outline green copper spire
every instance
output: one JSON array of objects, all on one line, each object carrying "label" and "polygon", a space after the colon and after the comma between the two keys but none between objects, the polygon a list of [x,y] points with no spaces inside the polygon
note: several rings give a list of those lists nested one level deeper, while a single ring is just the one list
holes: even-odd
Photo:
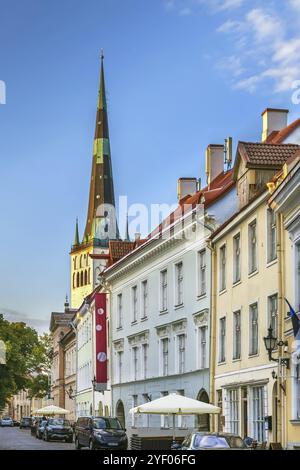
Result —
[{"label": "green copper spire", "polygon": [[76,218],[76,226],[75,233],[74,246],[78,246],[80,244],[79,237],[78,221],[78,218]]}]

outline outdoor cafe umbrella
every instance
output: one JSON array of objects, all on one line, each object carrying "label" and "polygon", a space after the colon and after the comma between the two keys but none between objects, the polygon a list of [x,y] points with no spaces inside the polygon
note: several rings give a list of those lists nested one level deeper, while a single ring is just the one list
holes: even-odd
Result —
[{"label": "outdoor cafe umbrella", "polygon": [[52,416],[57,415],[64,415],[70,413],[70,411],[57,406],[51,405],[44,407],[37,410],[35,412],[36,415]]},{"label": "outdoor cafe umbrella", "polygon": [[150,402],[143,404],[131,409],[129,413],[146,414],[173,415],[173,441],[175,441],[175,415],[189,415],[212,414],[216,414],[220,413],[220,408],[213,405],[189,398],[175,393],[170,394]]}]

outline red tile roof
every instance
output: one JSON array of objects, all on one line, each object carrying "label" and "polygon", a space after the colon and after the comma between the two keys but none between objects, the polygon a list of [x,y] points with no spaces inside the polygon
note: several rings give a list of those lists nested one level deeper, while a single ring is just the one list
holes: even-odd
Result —
[{"label": "red tile roof", "polygon": [[280,131],[273,131],[267,138],[265,142],[266,143],[280,144],[281,143],[296,129],[300,126],[300,118],[299,118],[286,127]]},{"label": "red tile roof", "polygon": [[246,166],[264,166],[279,168],[285,163],[287,159],[294,155],[296,151],[300,148],[300,146],[295,144],[278,144],[239,142],[238,147],[238,152],[244,160],[248,165]]}]

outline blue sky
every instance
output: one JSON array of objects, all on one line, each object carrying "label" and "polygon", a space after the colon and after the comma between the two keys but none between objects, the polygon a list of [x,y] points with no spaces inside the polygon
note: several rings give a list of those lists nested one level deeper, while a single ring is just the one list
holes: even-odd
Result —
[{"label": "blue sky", "polygon": [[12,319],[23,318],[42,330],[47,326],[51,310],[62,309],[65,294],[69,291],[69,251],[74,235],[75,218],[79,217],[81,233],[86,217],[99,72],[100,48],[104,49],[115,190],[117,195],[127,195],[130,203],[175,203],[177,179],[181,176],[204,176],[204,153],[208,143],[221,143],[229,135],[233,136],[235,144],[240,140],[259,140],[261,133],[261,112],[266,106],[288,107],[291,121],[300,115],[299,107],[291,102],[293,81],[300,79],[300,32],[300,0],[275,1],[235,0],[97,0],[0,0],[0,79],[6,82],[6,105],[0,105],[0,150],[1,166],[0,207],[1,220],[0,243],[0,310]]}]

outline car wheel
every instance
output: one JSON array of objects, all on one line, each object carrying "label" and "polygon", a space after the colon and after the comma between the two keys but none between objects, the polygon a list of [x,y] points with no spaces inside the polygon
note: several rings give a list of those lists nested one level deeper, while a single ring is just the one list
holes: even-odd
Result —
[{"label": "car wheel", "polygon": [[96,449],[94,443],[95,442],[91,439],[89,443],[89,450],[95,450]]},{"label": "car wheel", "polygon": [[79,444],[78,437],[76,437],[75,440],[75,448],[76,450],[80,450],[82,446]]}]

